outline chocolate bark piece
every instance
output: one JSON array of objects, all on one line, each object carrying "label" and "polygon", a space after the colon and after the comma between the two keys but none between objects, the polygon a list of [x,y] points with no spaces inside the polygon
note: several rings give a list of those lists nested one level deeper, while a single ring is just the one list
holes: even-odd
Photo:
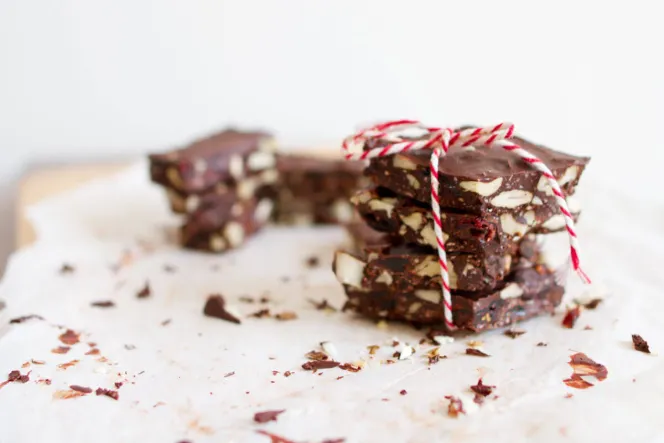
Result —
[{"label": "chocolate bark piece", "polygon": [[[415,288],[440,290],[441,286],[440,268],[437,252],[424,249],[404,246],[388,247],[381,245],[377,248],[366,248],[364,256],[341,251],[336,251],[333,263],[333,269],[338,280],[344,284],[350,284],[356,287],[371,290],[383,288],[398,291],[411,291]],[[513,257],[509,254],[502,256],[480,256],[456,253],[447,255],[450,288],[469,291],[480,291],[493,289],[505,278],[510,271]]]},{"label": "chocolate bark piece", "polygon": [[[500,148],[479,147],[453,148],[439,161],[439,202],[442,207],[458,209],[468,213],[480,214],[491,213],[499,214],[509,212],[524,205],[546,205],[556,208],[555,198],[547,180],[514,153]],[[372,159],[364,172],[375,184],[387,188],[400,195],[410,197],[424,203],[430,203],[431,189],[429,162],[430,152],[400,153],[399,154]],[[575,156],[556,151],[514,136],[514,141],[527,151],[541,159],[551,170],[566,196],[573,194],[580,177],[590,158]],[[387,145],[386,141],[369,141],[364,149]]]},{"label": "chocolate bark piece", "polygon": [[184,148],[165,153],[149,155],[151,178],[154,182],[184,193],[200,193],[210,189],[219,183],[228,181],[235,182],[244,177],[249,173],[274,168],[276,161],[274,151],[276,145],[273,138],[268,134],[263,132],[244,132],[233,129],[228,129],[194,142]]},{"label": "chocolate bark piece", "polygon": [[180,242],[184,247],[211,252],[221,252],[239,247],[248,238],[267,223],[274,203],[268,198],[240,201],[221,197],[216,202],[202,207],[189,216],[186,222],[180,229]]},{"label": "chocolate bark piece", "polygon": [[[469,214],[443,208],[441,214],[446,250],[451,253],[460,252],[482,255],[504,254],[517,241],[530,232],[545,233],[563,230],[566,222],[557,209],[547,205],[536,205],[528,204],[499,215],[490,213],[482,215]],[[402,242],[436,248],[437,244],[430,206],[408,197],[399,196],[384,188],[375,187],[358,191],[351,199],[358,213],[369,226],[376,230],[399,238]],[[576,201],[569,197],[570,208],[574,217],[578,216],[578,205],[571,203]]]},{"label": "chocolate bark piece", "polygon": [[278,223],[293,224],[327,224],[346,223],[352,220],[354,213],[348,200],[353,193],[368,182],[363,173],[364,163],[341,160],[337,154],[319,152],[307,154],[280,154],[277,158],[277,168],[279,176],[274,218]]},{"label": "chocolate bark piece", "polygon": [[[455,325],[462,329],[476,332],[503,327],[540,315],[553,312],[560,303],[565,289],[556,284],[552,271],[540,266],[535,268],[526,268],[515,271],[501,288],[486,292],[474,292],[452,291],[453,318]],[[376,289],[368,290],[345,284],[344,289],[348,298],[343,311],[353,311],[369,318],[406,321],[416,324],[435,324],[444,322],[444,315],[441,290],[417,288],[407,292],[388,289]]]}]

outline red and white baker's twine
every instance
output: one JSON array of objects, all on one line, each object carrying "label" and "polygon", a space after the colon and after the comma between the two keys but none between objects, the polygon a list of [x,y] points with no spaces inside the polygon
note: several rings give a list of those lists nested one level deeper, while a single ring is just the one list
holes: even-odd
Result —
[{"label": "red and white baker's twine", "polygon": [[[363,160],[414,151],[431,149],[430,169],[431,177],[431,204],[441,272],[445,324],[450,330],[454,329],[448,268],[442,227],[438,193],[439,186],[438,175],[439,158],[445,155],[451,147],[483,146],[488,148],[497,147],[513,152],[548,179],[560,211],[563,215],[569,236],[571,261],[574,269],[585,283],[590,283],[590,278],[581,270],[578,252],[579,248],[573,220],[560,186],[549,168],[539,159],[510,140],[514,131],[514,125],[502,123],[492,127],[476,128],[454,131],[448,128],[427,127],[414,120],[398,120],[375,125],[343,140],[342,150],[346,160]],[[412,127],[428,133],[428,138],[410,142],[397,134]],[[383,140],[391,144],[365,151],[353,152],[352,148],[363,147],[367,140]]]}]

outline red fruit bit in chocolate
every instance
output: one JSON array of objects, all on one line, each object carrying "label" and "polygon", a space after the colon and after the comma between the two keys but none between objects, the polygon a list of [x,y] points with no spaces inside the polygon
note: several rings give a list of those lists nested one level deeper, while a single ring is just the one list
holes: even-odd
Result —
[{"label": "red fruit bit in chocolate", "polygon": [[64,333],[59,336],[59,340],[66,345],[73,345],[79,343],[80,339],[79,334],[74,331],[70,329],[67,329]]},{"label": "red fruit bit in chocolate", "polygon": [[562,321],[562,326],[566,328],[572,329],[576,323],[580,315],[581,309],[578,305],[571,308],[568,308],[566,313]]},{"label": "red fruit bit in chocolate", "polygon": [[485,385],[483,383],[481,377],[476,385],[471,385],[470,388],[475,393],[485,397],[491,394],[495,386]]},{"label": "red fruit bit in chocolate", "polygon": [[284,410],[272,410],[270,411],[259,412],[254,415],[254,421],[258,423],[265,423],[271,421],[277,421],[277,416],[286,411]]},{"label": "red fruit bit in chocolate", "polygon": [[643,339],[640,335],[634,334],[632,334],[632,339],[633,345],[635,350],[645,353],[650,353],[649,345],[648,345],[647,341]]}]

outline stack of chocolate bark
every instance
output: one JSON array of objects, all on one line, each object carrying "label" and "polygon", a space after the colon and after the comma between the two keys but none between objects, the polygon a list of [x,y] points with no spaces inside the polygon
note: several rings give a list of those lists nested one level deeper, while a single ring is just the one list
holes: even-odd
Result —
[{"label": "stack of chocolate bark", "polygon": [[276,143],[269,134],[261,132],[242,132],[232,128],[173,151],[149,156],[151,180],[165,188],[172,211],[184,215],[185,222],[180,229],[180,242],[184,247],[211,252],[221,252],[236,248],[270,221],[285,224],[312,224],[347,223],[354,215],[349,199],[367,179],[362,174],[364,165],[317,153],[301,154],[281,154],[276,152]]},{"label": "stack of chocolate bark", "polygon": [[[554,270],[544,265],[538,243],[533,237],[566,229],[564,219],[558,210],[552,190],[545,178],[514,154],[503,150],[472,147],[453,149],[440,162],[438,191],[448,262],[454,322],[460,328],[477,331],[505,326],[552,310],[560,303],[564,290],[556,281]],[[400,154],[372,159],[364,174],[373,181],[373,186],[354,194],[352,202],[367,226],[352,233],[358,245],[354,252],[338,251],[335,256],[334,270],[348,297],[346,308],[372,318],[403,320],[422,324],[443,323],[441,282],[430,203],[431,188],[429,162],[429,152]],[[571,156],[515,137],[514,141],[539,158],[551,169],[566,195],[574,218],[580,210],[571,197],[589,158]],[[388,142],[373,142],[364,149],[384,146]]]}]

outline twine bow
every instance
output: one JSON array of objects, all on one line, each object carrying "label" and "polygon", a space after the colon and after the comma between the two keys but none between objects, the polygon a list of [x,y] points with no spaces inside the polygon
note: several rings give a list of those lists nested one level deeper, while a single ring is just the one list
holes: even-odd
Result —
[{"label": "twine bow", "polygon": [[[345,139],[341,145],[345,160],[363,160],[403,153],[430,149],[431,206],[441,274],[445,324],[449,330],[455,329],[453,318],[447,259],[441,222],[441,215],[438,192],[439,186],[439,159],[447,153],[451,147],[483,146],[488,148],[499,147],[507,151],[513,152],[548,180],[560,211],[564,217],[565,223],[569,238],[571,261],[573,268],[585,283],[590,283],[590,278],[581,270],[578,251],[579,247],[573,220],[563,193],[556,179],[548,167],[539,159],[510,140],[514,131],[514,124],[502,123],[492,127],[474,128],[455,131],[448,128],[427,127],[414,120],[398,120],[375,125]],[[352,148],[358,147],[363,148],[365,143],[370,140],[380,140],[388,142],[386,146],[353,153]],[[398,133],[413,128],[426,133],[426,137],[416,140],[408,140]]]}]

